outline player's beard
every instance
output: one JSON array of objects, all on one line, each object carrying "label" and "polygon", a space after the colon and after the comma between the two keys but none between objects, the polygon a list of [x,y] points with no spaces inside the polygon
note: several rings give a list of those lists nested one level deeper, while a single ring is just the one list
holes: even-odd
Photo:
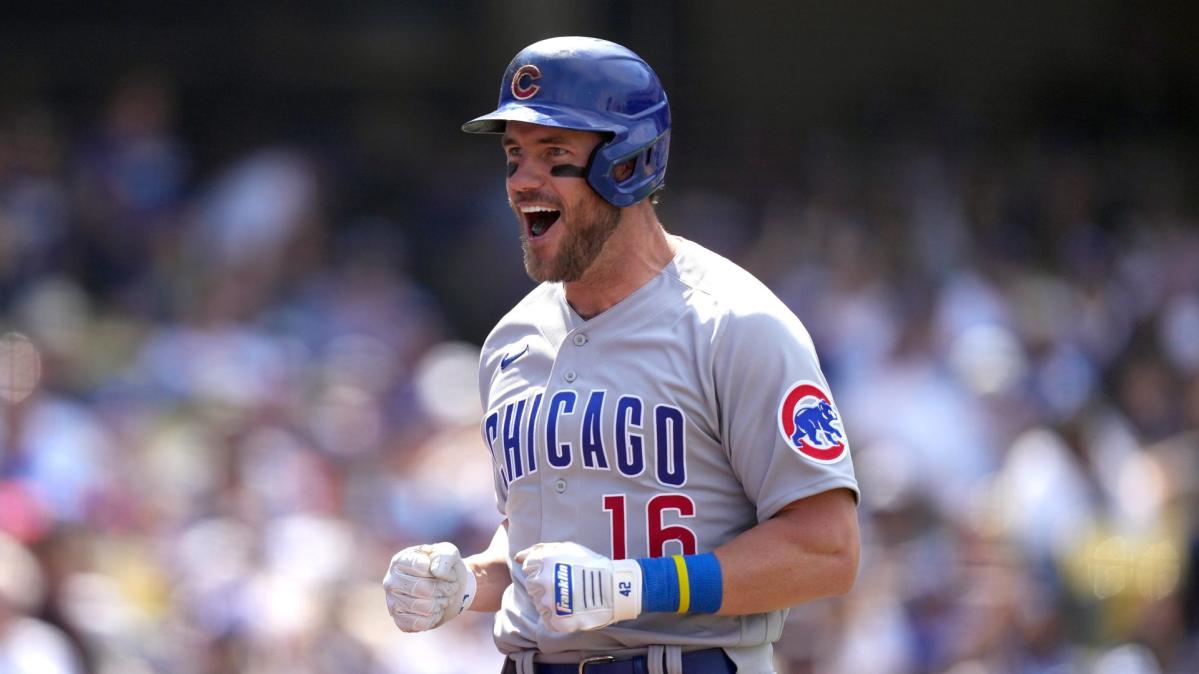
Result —
[{"label": "player's beard", "polygon": [[522,242],[524,263],[528,277],[537,282],[571,282],[579,280],[601,254],[605,244],[618,227],[621,213],[620,209],[604,201],[595,194],[573,205],[570,223],[565,222],[566,211],[562,211],[561,221],[554,224],[555,227],[564,227],[556,254],[548,259],[540,259],[533,255],[527,233],[522,230]]}]

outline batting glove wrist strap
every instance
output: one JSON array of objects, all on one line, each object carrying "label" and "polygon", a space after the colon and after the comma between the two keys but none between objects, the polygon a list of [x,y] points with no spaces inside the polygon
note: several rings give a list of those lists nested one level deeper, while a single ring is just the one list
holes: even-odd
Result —
[{"label": "batting glove wrist strap", "polygon": [[466,573],[461,575],[462,583],[459,596],[459,607],[456,614],[460,614],[470,608],[477,594],[477,579],[475,575],[474,570],[464,564]]},{"label": "batting glove wrist strap", "polygon": [[614,622],[638,617],[642,611],[643,603],[643,577],[642,568],[636,560],[621,560],[612,562],[613,574],[614,604],[613,602]]}]

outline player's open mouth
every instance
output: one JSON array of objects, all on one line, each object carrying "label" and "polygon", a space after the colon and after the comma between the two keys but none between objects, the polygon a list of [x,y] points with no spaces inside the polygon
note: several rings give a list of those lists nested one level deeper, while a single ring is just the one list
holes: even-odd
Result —
[{"label": "player's open mouth", "polygon": [[529,235],[534,238],[542,236],[551,226],[557,222],[560,216],[560,211],[544,206],[531,205],[519,207]]}]

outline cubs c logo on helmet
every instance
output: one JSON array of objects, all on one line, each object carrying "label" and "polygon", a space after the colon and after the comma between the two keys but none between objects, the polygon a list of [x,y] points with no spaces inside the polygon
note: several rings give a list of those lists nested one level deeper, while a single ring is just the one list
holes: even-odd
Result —
[{"label": "cubs c logo on helmet", "polygon": [[778,428],[784,439],[802,456],[817,463],[830,464],[840,461],[847,455],[844,432],[839,415],[828,394],[817,382],[802,380],[790,386],[782,398],[778,412]]},{"label": "cubs c logo on helmet", "polygon": [[533,80],[540,79],[542,75],[539,69],[536,65],[529,64],[524,65],[517,69],[513,75],[511,82],[511,90],[514,97],[519,100],[526,100],[533,97],[540,89],[539,85],[532,83]]}]

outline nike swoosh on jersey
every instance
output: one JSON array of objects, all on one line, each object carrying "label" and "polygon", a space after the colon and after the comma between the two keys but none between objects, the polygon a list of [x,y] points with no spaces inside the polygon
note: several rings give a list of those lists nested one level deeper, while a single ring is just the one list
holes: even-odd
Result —
[{"label": "nike swoosh on jersey", "polygon": [[507,369],[510,365],[528,352],[529,346],[526,344],[522,350],[514,354],[505,356],[501,360],[500,365],[500,369],[503,370]]}]

